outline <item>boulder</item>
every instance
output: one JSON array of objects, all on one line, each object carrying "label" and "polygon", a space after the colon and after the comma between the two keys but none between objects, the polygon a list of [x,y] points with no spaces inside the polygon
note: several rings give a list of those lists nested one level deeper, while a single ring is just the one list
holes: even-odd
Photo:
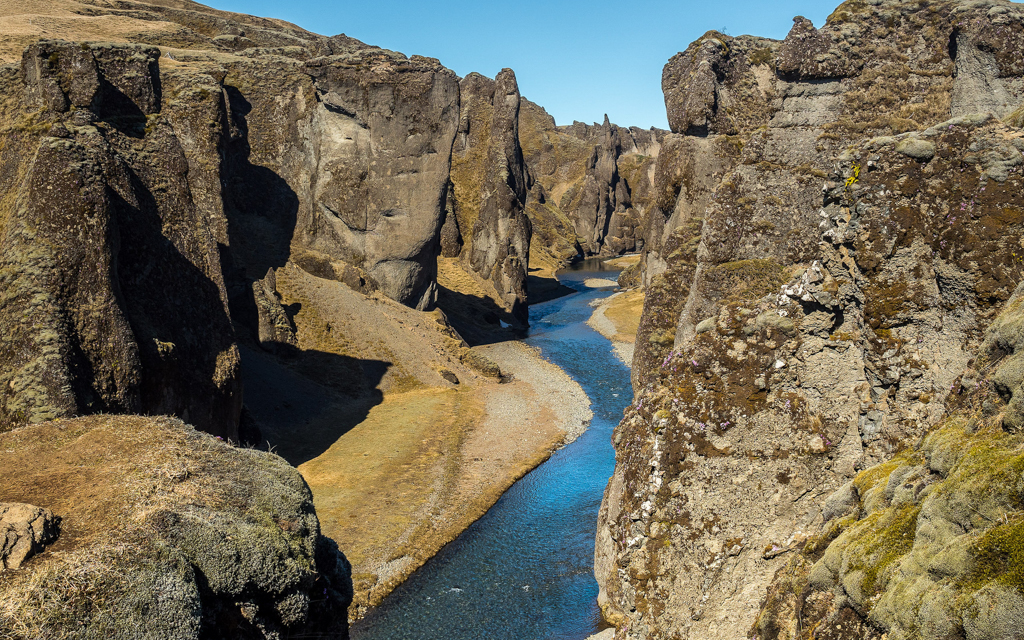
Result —
[{"label": "boulder", "polygon": [[28,558],[44,550],[45,546],[53,543],[59,535],[61,519],[55,516],[50,510],[21,503],[0,503],[0,569],[19,569]]}]

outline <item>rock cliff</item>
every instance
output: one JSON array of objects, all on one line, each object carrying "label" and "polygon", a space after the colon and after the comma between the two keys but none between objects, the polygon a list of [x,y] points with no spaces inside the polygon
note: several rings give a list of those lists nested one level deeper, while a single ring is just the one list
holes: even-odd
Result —
[{"label": "rock cliff", "polygon": [[[5,381],[0,399],[0,422],[6,425],[98,412],[175,414],[210,432],[236,440],[242,401],[238,370],[237,330],[267,344],[270,324],[287,344],[285,311],[273,310],[264,280],[290,261],[315,276],[341,281],[362,293],[378,292],[416,309],[431,310],[437,298],[437,261],[450,190],[451,153],[457,130],[473,121],[474,108],[467,108],[460,122],[460,79],[435,60],[387,51],[343,36],[326,38],[280,22],[217,12],[190,2],[120,4],[115,8],[70,2],[56,4],[36,20],[71,38],[89,32],[87,17],[108,20],[104,35],[141,44],[92,44],[54,40],[30,44],[17,64],[2,67],[4,103],[3,260],[6,283]],[[477,214],[464,230],[472,269],[494,284],[498,297],[525,327],[525,267],[529,253],[529,222],[522,213],[528,182],[517,140],[519,94],[510,70],[500,75],[489,96],[477,95],[473,79],[464,82],[467,106],[498,97],[487,144],[460,152],[482,155],[487,180],[472,199],[451,206]]]},{"label": "rock cliff", "polygon": [[[889,563],[906,552],[893,537],[914,527],[907,514],[924,498],[864,507],[831,552],[821,526],[835,517],[825,499],[852,479],[862,500],[881,472],[866,471],[914,443],[948,415],[948,398],[962,372],[972,370],[985,332],[1019,283],[1021,129],[1015,110],[1024,96],[1018,38],[1024,31],[1024,17],[1011,2],[910,4],[906,2],[844,2],[820,30],[799,17],[784,42],[709,33],[667,63],[662,80],[673,134],[665,137],[654,176],[659,217],[650,214],[644,260],[645,302],[634,358],[635,401],[615,433],[617,465],[602,506],[596,561],[602,606],[622,638],[804,637],[819,612],[833,611],[828,621],[854,630],[813,637],[937,637],[919,630],[938,613],[891,613],[923,588],[907,559],[897,580]],[[967,629],[964,611],[994,602],[987,581],[949,590],[960,609],[943,600],[935,610],[961,612],[946,630]],[[1012,597],[967,637],[990,637],[1016,616]],[[757,627],[750,630],[773,576],[799,548],[806,565],[778,578]],[[1013,400],[1006,394],[988,410],[1013,425]],[[973,579],[968,560],[951,570],[949,585]],[[806,571],[821,556],[833,580]],[[866,552],[868,531],[878,535],[883,550]],[[932,455],[923,443],[915,460]],[[1010,560],[996,553],[991,568]],[[971,491],[952,482],[949,491]]]},{"label": "rock cliff", "polygon": [[3,325],[3,389],[0,421],[4,426],[96,412],[178,414],[212,433],[236,439],[241,399],[237,353],[214,232],[209,223],[211,211],[192,196],[189,161],[175,131],[176,121],[189,115],[173,109],[161,114],[162,88],[156,62],[160,52],[147,47],[43,41],[26,49],[19,72],[7,70],[6,99],[20,108],[7,119],[4,230],[0,258],[5,300],[0,307]]},{"label": "rock cliff", "polygon": [[498,300],[521,329],[528,325],[526,279],[532,229],[525,212],[529,177],[519,140],[520,95],[514,72],[505,68],[492,80],[478,74],[470,74],[460,82],[461,106],[460,124],[452,153],[452,214],[446,221],[446,256],[462,257],[469,270],[489,284]]},{"label": "rock cliff", "polygon": [[580,255],[613,255],[643,249],[645,220],[653,199],[653,177],[664,131],[620,127],[609,122],[607,117],[602,125],[586,125],[582,123],[559,127],[543,108],[524,99],[521,111],[521,136],[524,156],[533,181],[527,207],[536,234],[535,251],[541,252],[541,260],[557,264]]},{"label": "rock cliff", "polygon": [[[78,416],[101,415],[111,431],[154,432],[140,456],[149,461],[160,437],[178,440],[166,421],[135,418],[132,414],[175,416],[223,440],[280,446],[297,465],[322,453],[339,437],[339,421],[351,429],[388,393],[428,387],[448,391],[447,399],[484,392],[460,390],[500,384],[499,366],[469,348],[440,312],[425,314],[437,301],[442,230],[448,211],[470,210],[452,188],[452,150],[459,130],[477,132],[475,105],[489,100],[488,144],[457,152],[481,157],[482,184],[474,196],[475,219],[462,229],[468,263],[523,328],[530,225],[523,211],[529,185],[517,132],[520,96],[511,70],[492,81],[461,80],[436,60],[383,50],[341,35],[327,38],[279,21],[216,11],[185,0],[103,3],[62,0],[21,13],[2,7],[0,59],[0,312],[0,431],[9,432],[15,453],[29,432],[57,441]],[[331,554],[318,568],[322,539],[306,486],[292,469],[265,469],[255,453],[216,445],[225,467],[216,470],[207,456],[186,471],[190,488],[146,527],[96,533],[96,552],[54,563],[48,552],[27,561],[33,577],[3,582],[15,602],[54,597],[55,611],[5,610],[5,620],[32,638],[60,624],[61,609],[80,612],[85,638],[133,628],[148,609],[154,637],[198,637],[241,627],[236,637],[276,637],[305,628],[322,599],[309,597],[336,568]],[[467,502],[480,510],[534,452],[525,449]],[[50,594],[40,583],[66,571],[86,586],[82,593]],[[36,501],[24,483],[0,499],[54,509],[59,496]],[[172,454],[188,460],[211,439],[194,434]],[[109,433],[90,451],[110,457],[119,451]],[[470,522],[461,512],[439,535],[451,536]],[[155,582],[167,587],[167,601],[144,601]],[[111,567],[140,576],[136,583],[119,586]],[[294,422],[278,413],[294,400],[304,421]],[[68,496],[86,491],[80,477],[64,482]],[[88,609],[90,600],[116,602],[114,609]],[[43,447],[32,454],[53,463],[57,454]],[[330,600],[344,609],[352,593]]]}]

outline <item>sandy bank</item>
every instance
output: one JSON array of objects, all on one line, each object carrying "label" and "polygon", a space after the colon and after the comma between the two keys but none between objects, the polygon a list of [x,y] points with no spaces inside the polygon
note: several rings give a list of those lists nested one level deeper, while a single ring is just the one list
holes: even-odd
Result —
[{"label": "sandy bank", "polygon": [[357,617],[379,602],[404,579],[483,514],[517,480],[546,459],[557,448],[581,435],[592,416],[586,394],[562,370],[543,359],[537,352],[518,342],[505,342],[478,348],[513,379],[506,383],[489,382],[457,389],[424,389],[385,396],[382,404],[370,409],[366,419],[341,436],[326,452],[298,467],[312,488],[324,533],[342,545],[352,563],[356,595],[352,614]]},{"label": "sandy bank", "polygon": [[612,342],[614,352],[619,359],[629,367],[632,363],[636,333],[643,304],[643,293],[639,288],[616,293],[596,302],[594,311],[586,324]]}]

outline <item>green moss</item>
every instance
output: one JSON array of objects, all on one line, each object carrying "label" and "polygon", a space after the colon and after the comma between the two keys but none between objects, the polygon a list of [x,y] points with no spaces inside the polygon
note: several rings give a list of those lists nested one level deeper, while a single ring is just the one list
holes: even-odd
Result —
[{"label": "green moss", "polygon": [[892,472],[904,464],[899,460],[892,460],[872,467],[857,474],[854,479],[853,483],[860,496],[864,496],[876,488],[884,486]]},{"label": "green moss", "polygon": [[771,48],[767,47],[753,51],[748,57],[749,65],[766,65],[774,67],[774,54]]},{"label": "green moss", "polygon": [[1024,127],[1024,105],[1022,105],[1004,118],[1004,122],[1010,126],[1020,128]]},{"label": "green moss", "polygon": [[874,593],[885,585],[878,583],[880,579],[885,578],[891,566],[911,550],[915,537],[918,516],[921,510],[920,506],[912,505],[905,505],[894,511],[886,512],[879,520],[880,527],[872,534],[863,539],[863,551],[874,556],[873,561],[865,569],[865,578],[863,586],[866,593]]},{"label": "green moss", "polygon": [[988,530],[969,547],[975,561],[971,571],[963,580],[964,587],[973,591],[993,581],[1012,588],[1024,595],[1024,514],[1016,513],[1014,517]]},{"label": "green moss", "polygon": [[670,346],[674,343],[675,337],[675,333],[667,329],[658,329],[653,331],[648,338],[648,342],[664,347]]},{"label": "green moss", "polygon": [[738,301],[751,302],[760,298],[767,294],[777,292],[785,282],[785,269],[778,263],[770,259],[756,259],[729,262],[712,267],[706,272],[704,282],[712,299],[718,299],[724,302]]}]

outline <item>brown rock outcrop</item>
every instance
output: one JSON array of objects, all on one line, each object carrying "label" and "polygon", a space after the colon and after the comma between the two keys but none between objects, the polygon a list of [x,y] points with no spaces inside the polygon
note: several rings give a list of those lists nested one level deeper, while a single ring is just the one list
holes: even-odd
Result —
[{"label": "brown rock outcrop", "polygon": [[462,112],[458,133],[452,153],[452,178],[455,215],[451,217],[448,246],[455,247],[455,233],[465,242],[460,254],[471,271],[490,283],[503,306],[521,328],[528,324],[526,301],[526,277],[532,229],[525,212],[529,176],[524,162],[519,140],[520,95],[514,72],[504,68],[493,81],[474,72],[460,82]]},{"label": "brown rock outcrop", "polygon": [[[197,640],[213,633],[253,639],[278,638],[287,634],[322,634],[327,637],[347,637],[346,608],[352,597],[350,567],[333,542],[322,536],[309,489],[296,469],[274,454],[235,447],[173,419],[132,416],[93,416],[29,426],[0,436],[0,502],[17,498],[50,505],[64,517],[61,534],[51,552],[38,556],[15,571],[5,572],[0,588],[0,632],[13,637],[46,637],[60,633],[73,638],[150,638]],[[0,504],[0,541],[9,516],[20,510],[31,519],[32,534],[45,544],[47,512],[25,505],[14,508]]]},{"label": "brown rock outcrop", "polygon": [[273,270],[269,270],[264,278],[253,283],[253,293],[258,315],[258,336],[260,344],[269,351],[274,351],[283,346],[297,347],[298,343],[295,333],[295,327],[282,306],[276,283],[276,276]]},{"label": "brown rock outcrop", "polygon": [[40,552],[48,545],[54,542],[59,535],[60,519],[49,510],[22,503],[0,503],[0,569],[19,569],[28,558]]}]

